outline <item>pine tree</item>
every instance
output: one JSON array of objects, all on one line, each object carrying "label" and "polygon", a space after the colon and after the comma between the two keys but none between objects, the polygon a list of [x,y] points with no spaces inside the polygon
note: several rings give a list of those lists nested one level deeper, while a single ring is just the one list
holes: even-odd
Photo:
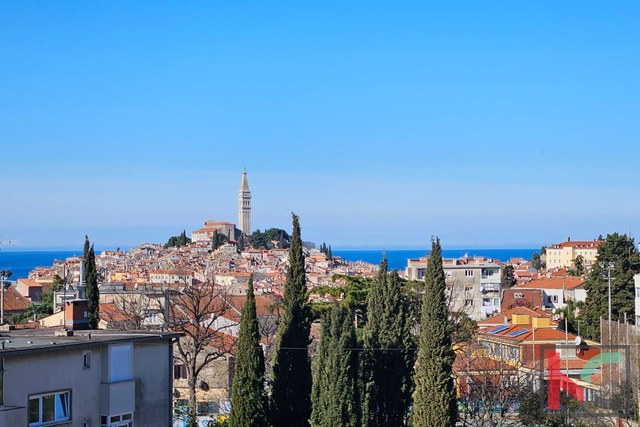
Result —
[{"label": "pine tree", "polygon": [[321,336],[318,353],[314,363],[314,374],[312,390],[312,410],[310,423],[312,427],[355,427],[360,425],[358,421],[358,401],[356,385],[357,373],[357,353],[352,350],[356,345],[355,331],[349,310],[339,306],[334,306],[329,314],[323,318]]},{"label": "pine tree", "polygon": [[329,245],[327,251],[327,256],[328,260],[332,261],[333,259],[331,247],[331,245]]},{"label": "pine tree", "polygon": [[231,410],[229,422],[230,427],[266,427],[270,425],[267,418],[267,397],[264,385],[265,375],[264,355],[260,343],[260,336],[255,301],[252,275],[249,280],[246,302],[242,310],[235,362],[235,371],[232,389]]},{"label": "pine tree", "polygon": [[401,294],[400,280],[396,271],[387,273],[388,263],[383,256],[378,273],[372,282],[367,309],[367,323],[364,329],[364,351],[362,357],[362,375],[364,391],[363,410],[363,425],[392,427],[405,425],[411,401],[412,381],[412,371],[415,358],[414,352],[409,350],[414,344],[409,328],[410,324],[409,306]]},{"label": "pine tree", "polygon": [[609,289],[608,276],[610,267],[611,281],[611,293],[612,321],[623,321],[624,313],[628,313],[629,318],[633,320],[635,294],[633,275],[640,272],[640,255],[636,252],[633,238],[615,233],[607,236],[605,241],[598,248],[596,261],[588,273],[584,287],[587,293],[584,307],[580,311],[579,316],[583,326],[582,331],[583,335],[591,339],[600,340],[600,318],[608,319]]},{"label": "pine tree", "polygon": [[89,329],[97,329],[99,321],[99,292],[97,282],[97,272],[95,258],[94,246],[89,243],[88,236],[85,236],[84,251],[83,250],[84,266],[84,274],[86,285],[85,291],[88,302],[88,310]]},{"label": "pine tree", "polygon": [[452,375],[452,365],[455,357],[452,349],[451,338],[451,332],[448,319],[448,311],[445,296],[445,278],[442,262],[442,256],[439,238],[432,240],[432,248],[425,275],[425,291],[423,298],[418,356],[414,377],[415,385],[414,401],[412,409],[412,425],[423,427],[443,427],[454,426],[457,418],[456,407],[456,398]]},{"label": "pine tree", "polygon": [[271,393],[273,409],[272,418],[274,427],[287,427],[292,426],[301,427],[308,426],[310,413],[311,371],[308,352],[310,324],[310,309],[306,299],[306,282],[304,258],[298,216],[292,213],[293,221],[293,233],[290,240],[289,257],[289,267],[287,271],[282,304],[282,311],[276,340],[272,373],[272,383]]}]

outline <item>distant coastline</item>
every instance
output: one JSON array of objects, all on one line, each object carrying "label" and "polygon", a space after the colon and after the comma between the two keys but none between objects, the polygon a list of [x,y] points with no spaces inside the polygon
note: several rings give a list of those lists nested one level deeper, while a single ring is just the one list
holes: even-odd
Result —
[{"label": "distant coastline", "polygon": [[[540,251],[539,247],[538,249],[443,249],[443,257],[448,258],[454,258],[481,256],[504,262],[508,261],[512,258],[522,258],[530,260],[533,254]],[[388,261],[389,269],[405,270],[407,264],[407,259],[412,259],[424,257],[428,254],[429,250],[425,249],[413,249],[411,250],[388,250],[384,251]],[[333,255],[337,255],[350,262],[362,261],[375,264],[379,264],[384,250],[332,250]]]},{"label": "distant coastline", "polygon": [[[38,267],[51,267],[55,259],[64,260],[69,257],[82,255],[82,249],[77,250],[36,250],[32,251],[20,250],[13,251],[5,250],[0,251],[0,269],[6,269],[13,272],[11,280],[28,277],[29,272]],[[540,249],[444,249],[442,254],[446,258],[459,258],[466,255],[470,257],[481,256],[507,262],[510,258],[523,258],[529,260],[534,253]],[[333,250],[332,253],[350,262],[362,261],[378,265],[382,257],[383,249],[366,249],[364,250]],[[407,264],[407,259],[423,257],[429,252],[425,249],[413,249],[409,250],[385,250],[390,269],[404,270]]]}]

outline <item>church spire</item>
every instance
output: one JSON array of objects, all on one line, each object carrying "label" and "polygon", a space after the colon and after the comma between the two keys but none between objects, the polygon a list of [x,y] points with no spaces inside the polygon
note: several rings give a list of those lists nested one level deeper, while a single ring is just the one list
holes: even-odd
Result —
[{"label": "church spire", "polygon": [[246,169],[244,167],[238,196],[238,229],[247,236],[251,234],[251,194],[250,192],[246,174]]}]

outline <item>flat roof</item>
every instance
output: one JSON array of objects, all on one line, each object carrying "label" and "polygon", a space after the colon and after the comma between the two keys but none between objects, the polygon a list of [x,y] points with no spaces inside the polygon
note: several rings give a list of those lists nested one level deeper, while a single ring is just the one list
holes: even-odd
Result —
[{"label": "flat roof", "polygon": [[74,336],[56,336],[55,332],[61,329],[37,328],[39,329],[22,329],[7,331],[0,331],[0,356],[7,356],[21,354],[66,350],[76,348],[84,348],[126,342],[169,340],[179,338],[184,334],[171,332],[127,331],[101,330],[73,330]]}]

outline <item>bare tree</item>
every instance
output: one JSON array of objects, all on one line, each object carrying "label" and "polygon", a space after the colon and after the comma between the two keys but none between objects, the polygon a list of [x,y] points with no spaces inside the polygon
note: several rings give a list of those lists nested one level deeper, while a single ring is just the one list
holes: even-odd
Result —
[{"label": "bare tree", "polygon": [[176,344],[176,360],[182,363],[186,369],[189,395],[189,408],[191,416],[195,418],[196,410],[196,392],[199,376],[203,370],[214,361],[234,353],[236,338],[229,333],[238,323],[233,321],[228,321],[222,317],[231,308],[224,296],[224,289],[210,284],[204,284],[177,289],[166,289],[164,293],[164,300],[165,324],[168,329],[185,334]]},{"label": "bare tree", "polygon": [[492,346],[492,343],[475,341],[466,347],[465,351],[457,354],[454,369],[457,385],[459,398],[459,421],[461,425],[478,427],[511,426],[520,425],[517,415],[517,407],[522,400],[531,390],[534,370],[524,369],[520,360],[519,348],[515,346]]},{"label": "bare tree", "polygon": [[139,330],[146,329],[159,329],[163,324],[163,309],[164,303],[162,290],[153,289],[135,290],[120,290],[114,291],[106,295],[106,301],[100,304],[100,312],[101,318],[107,322],[107,329]]}]

